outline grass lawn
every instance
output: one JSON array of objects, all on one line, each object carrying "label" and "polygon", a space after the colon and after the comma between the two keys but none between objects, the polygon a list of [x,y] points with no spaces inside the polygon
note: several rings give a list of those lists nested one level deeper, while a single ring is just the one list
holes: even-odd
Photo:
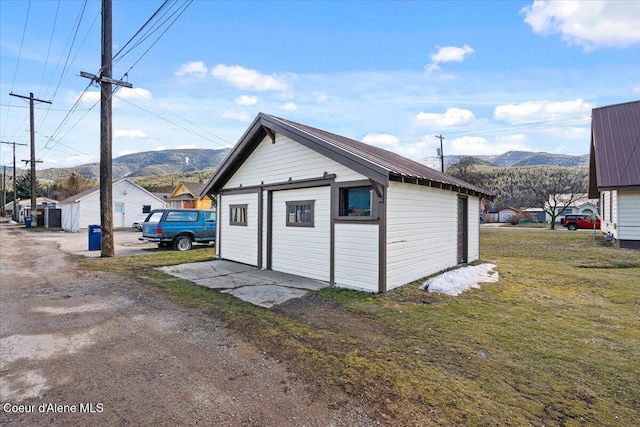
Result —
[{"label": "grass lawn", "polygon": [[313,387],[337,386],[372,407],[372,416],[385,425],[467,425],[472,426],[493,425],[640,426],[640,252],[607,247],[600,235],[595,241],[592,233],[513,228],[483,229],[481,233],[481,261],[495,263],[501,280],[469,291],[457,297],[428,293],[419,289],[420,281],[383,296],[328,288],[317,295],[274,310],[261,309],[228,296],[165,275],[150,267],[211,258],[213,249],[183,253],[168,251],[127,258],[88,260],[86,264],[139,277],[153,292],[160,290],[175,301],[221,319],[271,357],[281,360]]}]

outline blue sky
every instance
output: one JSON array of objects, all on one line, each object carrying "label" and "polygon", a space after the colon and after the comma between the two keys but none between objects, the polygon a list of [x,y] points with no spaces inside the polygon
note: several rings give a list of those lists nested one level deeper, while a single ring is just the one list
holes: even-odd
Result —
[{"label": "blue sky", "polygon": [[[416,160],[435,155],[439,142],[434,135],[443,134],[445,155],[499,154],[511,149],[585,155],[589,149],[591,108],[640,99],[640,1],[518,1],[466,2],[302,1],[170,1],[151,24],[158,30],[126,44],[164,2],[114,1],[114,5],[113,52],[125,49],[114,65],[114,79],[126,78],[134,87],[116,91],[113,107],[113,157],[131,152],[177,148],[220,148],[234,145],[258,112],[265,112],[389,149]],[[100,1],[1,0],[0,9],[0,140],[29,143],[28,103],[10,93],[51,100],[53,104],[37,104],[35,119],[38,169],[99,161],[99,91],[78,73],[97,73],[100,66]],[[0,165],[12,163],[11,145],[0,144]],[[18,161],[29,158],[28,146],[16,149]]]}]

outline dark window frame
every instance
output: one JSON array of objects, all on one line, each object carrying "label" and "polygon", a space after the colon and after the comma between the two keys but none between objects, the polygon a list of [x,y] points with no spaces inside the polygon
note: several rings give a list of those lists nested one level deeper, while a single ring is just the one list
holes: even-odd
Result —
[{"label": "dark window frame", "polygon": [[[337,214],[337,218],[343,220],[366,220],[375,219],[377,216],[376,208],[377,202],[376,192],[371,183],[350,183],[346,185],[339,185],[337,189],[338,202],[337,207],[338,211]],[[367,188],[370,195],[369,204],[369,215],[343,215],[344,212],[345,192],[356,188]]]},{"label": "dark window frame", "polygon": [[[285,211],[286,219],[286,227],[314,227],[315,209],[315,200],[301,200],[299,201],[286,201],[286,213]],[[299,206],[310,206],[310,222],[290,222],[290,207],[294,206],[296,211]]]},{"label": "dark window frame", "polygon": [[151,210],[151,205],[142,205],[142,213],[150,213],[152,209]]},{"label": "dark window frame", "polygon": [[[248,204],[233,204],[229,206],[229,225],[236,226],[247,226],[247,222]],[[237,211],[241,212],[239,220],[238,215]],[[236,215],[234,215],[234,211],[236,211]]]}]

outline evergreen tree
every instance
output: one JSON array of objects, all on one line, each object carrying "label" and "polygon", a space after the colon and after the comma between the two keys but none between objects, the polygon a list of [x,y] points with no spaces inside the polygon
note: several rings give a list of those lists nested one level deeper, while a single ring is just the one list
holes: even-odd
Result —
[{"label": "evergreen tree", "polygon": [[[32,183],[31,175],[31,171],[27,170],[20,178],[16,178],[15,186],[17,198],[20,199],[31,198],[31,181]],[[36,177],[36,196],[40,196],[42,193],[42,188],[39,184]]]}]

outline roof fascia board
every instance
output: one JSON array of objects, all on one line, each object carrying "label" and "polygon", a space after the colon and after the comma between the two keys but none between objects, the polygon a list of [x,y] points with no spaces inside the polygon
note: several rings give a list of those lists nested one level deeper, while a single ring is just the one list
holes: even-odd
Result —
[{"label": "roof fascia board", "polygon": [[[261,119],[264,113],[260,113],[254,120],[235,146],[228,154],[214,175],[209,181],[199,196],[202,197],[215,193],[218,189],[222,187],[239,167],[258,144],[266,135],[266,131],[262,128]],[[253,142],[254,146],[250,148],[249,153],[245,154],[245,152]]]}]

